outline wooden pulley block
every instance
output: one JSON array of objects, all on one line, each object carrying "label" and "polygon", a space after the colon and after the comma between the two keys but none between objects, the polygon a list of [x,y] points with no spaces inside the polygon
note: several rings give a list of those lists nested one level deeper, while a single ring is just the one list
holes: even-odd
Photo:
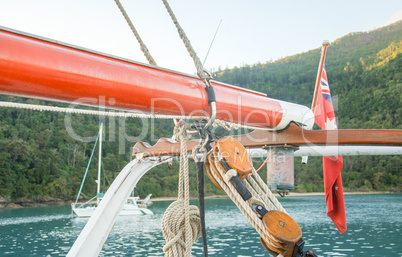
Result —
[{"label": "wooden pulley block", "polygon": [[[224,137],[219,139],[208,155],[205,163],[206,171],[208,176],[211,180],[218,188],[222,189],[219,184],[212,175],[211,172],[213,172],[222,180],[223,180],[218,170],[217,166],[226,172],[229,169],[234,169],[238,172],[238,177],[242,180],[249,174],[251,173],[253,167],[251,158],[246,150],[243,145],[233,138],[231,137]],[[221,162],[222,157],[224,159],[225,165]]]},{"label": "wooden pulley block", "polygon": [[223,190],[222,188],[210,172],[214,172],[221,180],[223,180],[218,171],[215,165],[216,161],[218,161],[218,154],[217,149],[218,148],[214,147],[207,157],[207,161],[204,163],[206,172],[211,181],[219,188]]},{"label": "wooden pulley block", "polygon": [[285,213],[280,211],[273,210],[266,213],[263,217],[262,221],[265,228],[270,235],[275,238],[279,242],[269,241],[278,248],[274,252],[268,247],[266,242],[261,238],[261,242],[264,247],[271,255],[276,256],[281,253],[285,257],[292,257],[295,248],[295,244],[302,238],[302,232],[300,227],[295,220]]},{"label": "wooden pulley block", "polygon": [[238,141],[232,137],[227,136],[219,139],[214,147],[217,147],[219,153],[225,160],[228,165],[232,168],[236,170],[240,179],[243,180],[247,175],[251,173],[253,168],[252,161],[250,156],[243,145]]}]

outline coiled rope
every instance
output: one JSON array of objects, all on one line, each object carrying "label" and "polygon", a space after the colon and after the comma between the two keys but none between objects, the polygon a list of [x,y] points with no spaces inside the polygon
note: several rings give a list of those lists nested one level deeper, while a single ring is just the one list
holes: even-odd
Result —
[{"label": "coiled rope", "polygon": [[191,257],[191,248],[193,244],[201,235],[201,226],[200,215],[198,207],[189,205],[189,182],[188,161],[187,146],[186,141],[189,139],[186,132],[191,127],[182,120],[176,124],[174,131],[174,137],[181,143],[180,156],[180,169],[178,189],[178,199],[171,204],[166,210],[162,219],[162,231],[166,241],[166,244],[163,248],[166,257]]}]

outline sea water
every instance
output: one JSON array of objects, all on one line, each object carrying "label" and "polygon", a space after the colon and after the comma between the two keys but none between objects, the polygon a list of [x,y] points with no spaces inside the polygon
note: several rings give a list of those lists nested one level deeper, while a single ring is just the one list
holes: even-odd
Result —
[{"label": "sea water", "polygon": [[[281,202],[290,215],[298,222],[303,232],[303,238],[306,242],[305,249],[313,249],[318,256],[402,256],[402,194],[384,195],[349,195],[345,196],[348,229],[343,235],[339,233],[326,213],[325,197],[321,196],[291,197],[280,198]],[[65,256],[88,219],[72,218],[70,206],[51,206],[47,207],[0,210],[0,256]],[[207,199],[206,204],[206,220],[209,255],[214,256],[269,256],[260,244],[258,235],[234,204],[228,199]],[[163,249],[165,242],[160,226],[163,213],[171,202],[155,202],[151,209],[155,215],[147,216],[120,217],[103,248],[100,256],[164,256]],[[192,256],[203,256],[201,238],[193,245]]]}]

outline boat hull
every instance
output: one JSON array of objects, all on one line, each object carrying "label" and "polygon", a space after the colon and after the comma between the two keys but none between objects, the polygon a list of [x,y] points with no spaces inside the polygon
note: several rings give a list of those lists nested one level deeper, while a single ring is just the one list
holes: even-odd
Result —
[{"label": "boat hull", "polygon": [[[129,202],[125,204],[119,214],[119,216],[126,216],[147,215],[153,215],[153,212],[145,207],[141,206],[139,206],[135,203],[134,202],[139,198],[131,198],[131,196],[128,200]],[[92,216],[97,207],[96,206],[76,207],[73,203],[72,208],[73,211],[78,217],[83,218],[88,218]]]},{"label": "boat hull", "polygon": [[[128,216],[147,215],[153,215],[153,213],[152,211],[148,209],[137,208],[135,209],[124,209],[120,212],[119,216]],[[87,207],[85,208],[74,208],[73,210],[76,215],[81,218],[87,218],[91,217],[96,208],[94,207]]]}]

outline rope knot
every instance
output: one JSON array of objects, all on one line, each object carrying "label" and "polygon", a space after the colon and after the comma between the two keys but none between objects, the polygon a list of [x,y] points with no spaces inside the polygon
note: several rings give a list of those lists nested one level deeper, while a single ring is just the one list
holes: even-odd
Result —
[{"label": "rope knot", "polygon": [[189,128],[190,130],[190,125],[185,122],[184,120],[179,120],[181,121],[178,121],[174,128],[173,134],[176,140],[180,142],[186,141],[186,140],[190,139],[190,136],[188,136],[187,131]]},{"label": "rope knot", "polygon": [[166,244],[163,248],[164,253],[165,251],[165,256],[190,256],[191,251],[191,247],[196,240],[201,236],[201,228],[200,215],[198,207],[193,205],[189,205],[189,228],[185,224],[185,201],[181,199],[175,201],[168,207],[163,216],[162,223],[162,228],[163,234],[166,240]]},{"label": "rope knot", "polygon": [[179,257],[183,256],[190,257],[192,244],[201,236],[201,220],[198,207],[189,205],[189,183],[188,160],[187,143],[186,145],[187,133],[191,126],[181,119],[176,125],[174,129],[174,137],[180,141],[181,148],[180,151],[180,167],[178,189],[178,199],[169,206],[163,215],[162,224],[162,228],[166,243],[163,249],[166,257]]}]

